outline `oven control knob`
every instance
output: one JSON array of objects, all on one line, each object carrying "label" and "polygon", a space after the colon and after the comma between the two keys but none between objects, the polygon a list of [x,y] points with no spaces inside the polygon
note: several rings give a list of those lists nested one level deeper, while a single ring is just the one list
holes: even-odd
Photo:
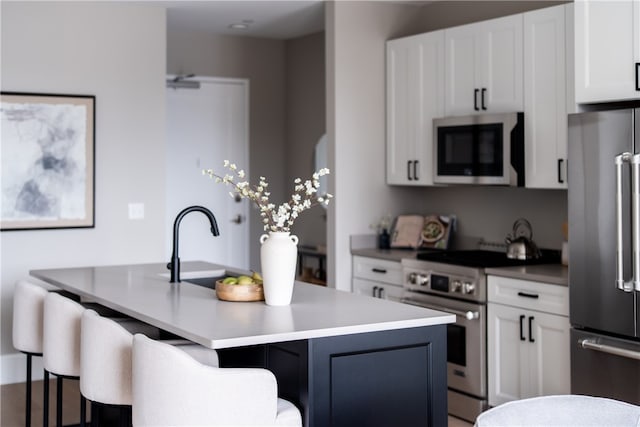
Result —
[{"label": "oven control knob", "polygon": [[462,285],[460,281],[458,280],[454,280],[452,283],[452,292],[461,292]]},{"label": "oven control knob", "polygon": [[417,276],[416,285],[422,286],[426,286],[427,285],[429,280],[427,275],[422,274],[418,274]]},{"label": "oven control knob", "polygon": [[465,294],[470,294],[474,293],[475,289],[475,284],[470,282],[464,282],[462,285],[462,292]]}]

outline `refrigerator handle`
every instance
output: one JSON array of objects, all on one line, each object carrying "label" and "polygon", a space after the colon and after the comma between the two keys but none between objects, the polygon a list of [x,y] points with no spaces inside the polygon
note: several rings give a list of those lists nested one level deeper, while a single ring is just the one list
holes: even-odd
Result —
[{"label": "refrigerator handle", "polygon": [[640,154],[635,154],[631,161],[632,183],[631,182],[632,206],[631,216],[632,220],[632,256],[633,278],[633,289],[636,291],[640,291],[640,193]]},{"label": "refrigerator handle", "polygon": [[578,345],[585,349],[593,350],[602,352],[623,357],[633,359],[640,360],[640,352],[635,351],[617,347],[599,343],[597,339],[586,338],[588,339],[582,339],[578,341]]},{"label": "refrigerator handle", "polygon": [[[622,213],[623,204],[622,200],[623,168],[624,163],[629,163],[633,156],[630,152],[625,152],[615,157],[616,175],[616,288],[630,293],[633,289],[632,281],[626,282],[624,276],[624,251],[623,238],[624,234],[623,225],[623,211]],[[636,271],[633,272],[635,278]],[[634,245],[634,249],[638,246]],[[632,193],[634,192],[632,188]]]}]

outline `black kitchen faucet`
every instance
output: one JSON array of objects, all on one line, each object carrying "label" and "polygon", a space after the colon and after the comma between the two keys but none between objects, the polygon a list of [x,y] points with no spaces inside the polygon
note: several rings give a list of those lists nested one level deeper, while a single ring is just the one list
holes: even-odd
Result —
[{"label": "black kitchen faucet", "polygon": [[173,229],[173,246],[171,259],[167,266],[167,268],[171,270],[170,278],[170,282],[180,282],[180,260],[178,255],[179,231],[179,226],[181,221],[184,216],[191,212],[197,211],[206,215],[209,220],[211,227],[211,232],[213,236],[219,236],[219,231],[215,217],[209,209],[201,206],[191,206],[182,210],[177,216],[174,222]]}]

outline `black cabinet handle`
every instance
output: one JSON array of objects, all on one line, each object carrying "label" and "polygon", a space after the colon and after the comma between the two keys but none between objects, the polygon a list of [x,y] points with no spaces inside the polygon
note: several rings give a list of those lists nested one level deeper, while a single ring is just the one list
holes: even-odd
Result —
[{"label": "black cabinet handle", "polygon": [[411,165],[412,161],[408,160],[410,161],[407,161],[407,178],[410,182],[412,180],[411,173]]},{"label": "black cabinet handle", "polygon": [[387,273],[387,270],[385,269],[376,268],[372,268],[372,272],[384,274]]},{"label": "black cabinet handle", "polygon": [[485,95],[487,90],[486,88],[482,88],[481,93],[481,104],[482,110],[487,110],[485,103]]},{"label": "black cabinet handle", "polygon": [[475,111],[479,111],[477,100],[479,89],[475,88],[477,89],[474,89],[474,109]]},{"label": "black cabinet handle", "polygon": [[377,297],[378,286],[374,286],[373,288],[372,295],[373,293],[373,297]]},{"label": "black cabinet handle", "polygon": [[534,316],[531,316],[530,315],[528,324],[529,328],[529,342],[533,343],[536,340],[533,338],[532,329],[532,321],[534,320]]},{"label": "black cabinet handle", "polygon": [[536,299],[540,298],[538,294],[534,294],[522,292],[521,291],[516,295],[523,297],[531,298]]},{"label": "black cabinet handle", "polygon": [[413,163],[413,174],[414,180],[419,180],[417,170],[418,162],[419,162],[418,160],[414,160]]},{"label": "black cabinet handle", "polygon": [[564,183],[564,179],[563,181],[562,176],[561,169],[562,171],[562,165],[564,161],[564,159],[558,159],[557,171],[558,173],[558,182],[560,183]]},{"label": "black cabinet handle", "polygon": [[636,66],[635,71],[636,89],[636,91],[640,91],[640,62],[638,62],[634,65]]},{"label": "black cabinet handle", "polygon": [[378,297],[382,299],[384,298],[384,288],[382,287],[381,286],[378,290]]},{"label": "black cabinet handle", "polygon": [[521,341],[525,341],[526,340],[524,336],[523,327],[523,322],[526,316],[524,315],[520,315],[519,319],[520,325],[520,339]]}]

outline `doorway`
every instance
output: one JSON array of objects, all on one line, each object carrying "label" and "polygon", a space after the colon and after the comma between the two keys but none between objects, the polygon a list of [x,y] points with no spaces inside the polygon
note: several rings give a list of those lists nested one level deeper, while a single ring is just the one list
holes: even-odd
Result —
[{"label": "doorway", "polygon": [[166,226],[166,253],[169,260],[172,249],[172,229],[176,215],[184,208],[193,205],[200,205],[212,210],[217,220],[220,235],[214,238],[209,231],[210,227],[207,218],[199,213],[192,213],[184,217],[180,225],[180,243],[179,254],[181,261],[200,260],[245,269],[249,269],[249,231],[248,220],[250,200],[244,199],[235,199],[229,195],[231,187],[215,182],[203,174],[201,170],[211,168],[224,175],[223,160],[229,160],[240,165],[249,165],[249,80],[195,76],[188,81],[199,82],[199,87],[183,88],[166,88],[167,139]]}]

